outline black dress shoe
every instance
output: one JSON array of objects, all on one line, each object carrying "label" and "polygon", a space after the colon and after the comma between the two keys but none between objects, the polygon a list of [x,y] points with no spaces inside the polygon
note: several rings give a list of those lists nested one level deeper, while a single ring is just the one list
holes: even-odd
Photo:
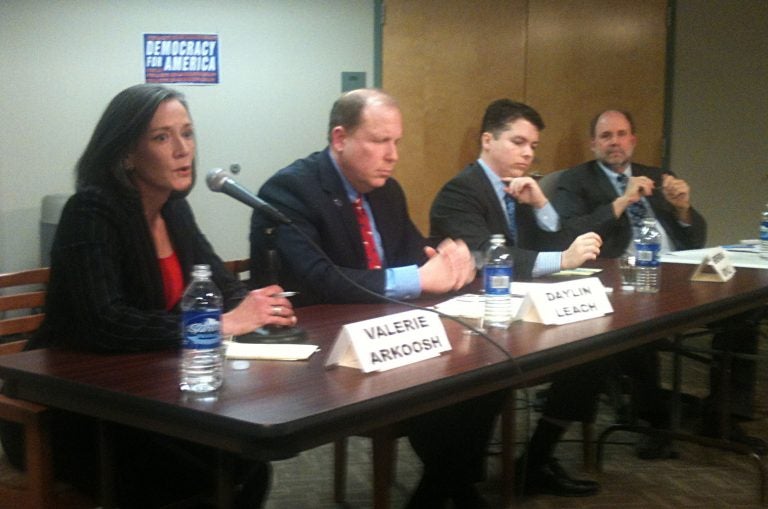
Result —
[{"label": "black dress shoe", "polygon": [[540,467],[526,470],[523,491],[524,495],[546,494],[565,497],[582,497],[594,495],[599,491],[600,487],[599,483],[589,480],[572,479],[559,464],[556,459],[552,458]]}]

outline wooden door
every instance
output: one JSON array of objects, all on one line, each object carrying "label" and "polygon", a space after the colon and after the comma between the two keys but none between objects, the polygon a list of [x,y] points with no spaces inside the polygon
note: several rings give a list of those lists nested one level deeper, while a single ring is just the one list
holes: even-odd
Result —
[{"label": "wooden door", "polygon": [[547,124],[533,170],[545,173],[589,159],[588,121],[600,108],[617,107],[633,110],[641,136],[638,148],[638,161],[660,164],[665,82],[666,0],[572,0],[385,0],[381,86],[399,100],[404,116],[404,132],[396,175],[406,191],[413,219],[425,235],[428,231],[428,214],[433,198],[442,185],[478,155],[479,128],[485,107],[493,100],[504,97],[525,102],[538,109]]}]

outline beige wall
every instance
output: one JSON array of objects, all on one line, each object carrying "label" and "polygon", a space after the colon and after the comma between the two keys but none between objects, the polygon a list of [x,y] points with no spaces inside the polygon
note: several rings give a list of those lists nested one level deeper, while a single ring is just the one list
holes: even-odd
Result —
[{"label": "beige wall", "polygon": [[[66,0],[0,0],[0,149],[0,272],[39,266],[40,211],[43,195],[73,192],[73,168],[105,106],[119,90],[144,80],[142,61],[142,33],[217,33],[220,41],[221,83],[213,86],[176,86],[188,96],[198,141],[198,171],[203,176],[208,169],[239,163],[243,169],[237,179],[254,191],[279,168],[325,146],[328,114],[332,103],[341,92],[342,71],[364,71],[372,84],[374,64],[374,0],[229,0],[221,3],[198,0]],[[224,195],[210,192],[201,178],[189,197],[198,222],[221,256],[228,259],[248,256],[250,209]]]},{"label": "beige wall", "polygon": [[672,169],[690,182],[694,204],[708,220],[710,246],[758,236],[758,216],[768,199],[768,0],[678,0],[674,60],[671,142],[670,151]]}]

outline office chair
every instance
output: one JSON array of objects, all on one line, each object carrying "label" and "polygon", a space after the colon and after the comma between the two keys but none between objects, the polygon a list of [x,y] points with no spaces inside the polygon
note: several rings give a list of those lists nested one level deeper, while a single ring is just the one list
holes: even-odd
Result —
[{"label": "office chair", "polygon": [[[0,509],[21,507],[35,509],[95,507],[94,503],[70,487],[57,486],[54,479],[48,419],[48,409],[44,406],[0,395],[0,419],[21,425],[24,431],[26,472],[11,479],[0,479]],[[44,304],[49,274],[49,268],[41,268],[10,273],[0,274],[0,288],[6,292],[0,295],[0,346],[0,356],[22,352],[29,338],[38,328],[44,317],[42,310]]]}]

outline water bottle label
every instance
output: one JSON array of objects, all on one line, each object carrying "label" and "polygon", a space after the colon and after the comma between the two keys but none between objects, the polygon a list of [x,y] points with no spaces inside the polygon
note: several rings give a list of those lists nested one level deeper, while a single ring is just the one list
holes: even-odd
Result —
[{"label": "water bottle label", "polygon": [[643,267],[655,267],[659,265],[659,256],[660,246],[657,244],[645,245],[637,245],[636,260],[636,266]]},{"label": "water bottle label", "polygon": [[183,347],[189,349],[211,349],[219,347],[221,343],[220,326],[220,320],[221,314],[219,310],[205,310],[203,311],[185,311],[182,316],[183,338]]},{"label": "water bottle label", "polygon": [[510,290],[510,282],[512,278],[512,271],[511,267],[498,266],[500,267],[486,267],[484,270],[484,286],[486,295],[508,295]]}]

